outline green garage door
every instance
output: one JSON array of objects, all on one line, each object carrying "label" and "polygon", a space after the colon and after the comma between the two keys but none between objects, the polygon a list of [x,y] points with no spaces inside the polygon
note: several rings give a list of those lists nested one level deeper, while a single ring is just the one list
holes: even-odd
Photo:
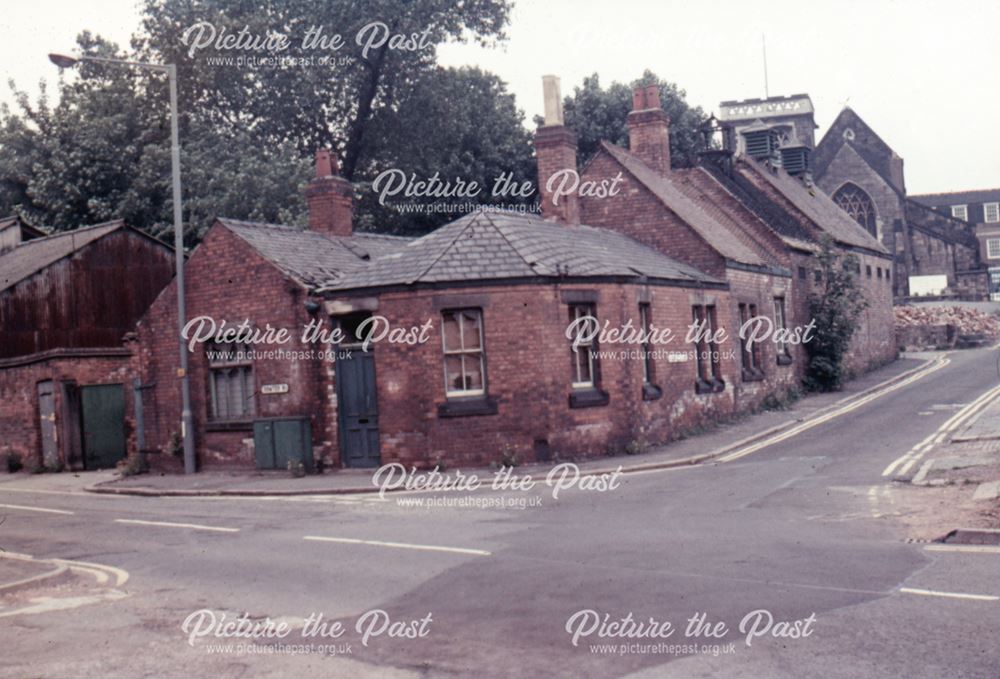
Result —
[{"label": "green garage door", "polygon": [[82,435],[84,466],[87,469],[111,468],[126,455],[126,442],[124,422],[125,414],[124,391],[123,384],[82,386],[80,390]]}]

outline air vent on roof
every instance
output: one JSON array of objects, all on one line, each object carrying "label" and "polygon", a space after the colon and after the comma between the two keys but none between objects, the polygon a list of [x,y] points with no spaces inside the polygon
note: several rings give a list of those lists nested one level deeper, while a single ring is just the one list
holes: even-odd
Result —
[{"label": "air vent on roof", "polygon": [[758,121],[754,124],[740,131],[744,139],[744,147],[747,155],[756,159],[763,160],[769,159],[780,164],[780,156],[777,151],[780,141],[780,134],[778,130]]},{"label": "air vent on roof", "polygon": [[808,168],[808,148],[802,145],[796,146],[787,146],[780,149],[782,165],[789,174],[797,176],[805,173]]}]

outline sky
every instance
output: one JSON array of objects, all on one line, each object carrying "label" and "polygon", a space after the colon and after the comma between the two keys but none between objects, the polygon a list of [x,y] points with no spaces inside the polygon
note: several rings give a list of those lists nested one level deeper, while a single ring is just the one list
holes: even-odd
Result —
[{"label": "sky", "polygon": [[[448,65],[477,65],[504,78],[527,118],[542,113],[541,75],[559,75],[566,95],[588,75],[598,73],[602,83],[634,80],[647,68],[684,89],[691,104],[716,112],[720,101],[761,97],[765,94],[762,37],[766,40],[768,89],[772,96],[807,92],[815,105],[818,140],[845,104],[851,106],[904,160],[909,194],[1000,187],[1000,39],[1000,3],[995,0],[805,0],[710,1],[652,0],[517,0],[507,32],[510,38],[496,49],[473,44],[449,44],[439,48],[439,62]],[[6,76],[0,86],[0,102],[12,101],[6,78],[33,93],[40,78],[55,83],[57,70],[45,59],[48,51],[70,51],[77,33],[85,28],[125,45],[140,23],[136,0],[35,0],[6,4],[0,16],[0,61]]]}]

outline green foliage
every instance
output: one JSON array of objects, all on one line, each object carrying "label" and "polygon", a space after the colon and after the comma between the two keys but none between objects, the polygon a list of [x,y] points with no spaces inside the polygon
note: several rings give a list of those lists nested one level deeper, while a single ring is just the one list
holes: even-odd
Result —
[{"label": "green foliage", "polygon": [[780,393],[770,394],[765,397],[761,403],[760,408],[761,411],[784,411],[789,409],[798,401],[802,398],[803,394],[801,390],[796,387]]},{"label": "green foliage", "polygon": [[[237,0],[145,0],[141,28],[128,51],[86,32],[77,39],[81,54],[177,64],[186,243],[194,244],[216,216],[295,224],[306,222],[301,186],[309,177],[314,149],[326,145],[343,156],[343,174],[363,190],[380,169],[391,166],[421,176],[434,173],[487,183],[501,169],[523,178],[533,172],[522,115],[499,79],[476,69],[443,69],[436,66],[436,46],[444,41],[474,39],[486,45],[503,39],[510,8],[509,0],[378,0],[366,3],[289,0],[279,3],[248,3]],[[0,214],[17,213],[30,224],[69,229],[118,217],[157,236],[172,230],[167,84],[163,74],[84,62],[60,79],[57,103],[51,103],[45,91],[35,103],[19,92],[14,110],[0,110]],[[234,57],[244,53],[206,48],[190,56],[181,36],[200,21],[235,32],[246,26],[254,33],[278,32],[289,36],[291,47],[282,57],[335,55],[332,65],[243,66],[213,62],[212,57]],[[425,231],[454,217],[449,214],[411,218],[383,209],[363,194],[358,216],[361,229],[414,233]],[[363,25],[383,20],[394,33],[426,33],[427,47],[412,51],[378,48],[363,56],[353,37]],[[336,53],[301,48],[302,36],[314,25],[345,36],[344,48]]]},{"label": "green foliage", "polygon": [[[513,204],[531,202],[538,198],[493,197],[493,182],[504,172],[516,183],[534,182],[536,173],[531,138],[523,123],[523,115],[501,79],[477,68],[434,68],[423,73],[397,107],[383,109],[374,114],[370,123],[371,132],[362,152],[365,162],[355,175],[362,177],[358,212],[360,229],[412,235],[423,234],[461,215],[445,213],[401,213],[392,207],[394,199],[388,199],[389,206],[381,206],[370,184],[381,171],[397,168],[422,180],[438,173],[442,182],[476,181],[482,191],[470,202]],[[399,196],[394,202],[431,204],[443,202],[441,198],[406,198]],[[456,196],[451,202],[458,205],[469,201]]]},{"label": "green foliage", "polygon": [[810,317],[816,323],[812,338],[805,346],[809,359],[805,380],[805,387],[811,391],[835,391],[840,389],[847,376],[844,369],[843,360],[855,331],[857,320],[868,304],[857,278],[858,260],[853,254],[842,255],[834,246],[828,237],[823,241],[821,250],[818,254],[823,286],[819,292],[810,294],[809,301]]},{"label": "green foliage", "polygon": [[509,443],[505,443],[501,448],[500,453],[496,461],[491,464],[492,467],[502,469],[506,467],[514,468],[520,465],[520,459],[515,447]]},{"label": "green foliage", "polygon": [[660,89],[662,106],[670,118],[670,137],[671,159],[673,167],[693,166],[697,161],[697,153],[704,148],[704,141],[697,128],[708,118],[700,107],[691,107],[686,100],[686,92],[674,84],[662,79],[647,69],[641,77],[629,83],[614,82],[606,88],[602,88],[596,73],[584,79],[582,86],[575,88],[572,96],[564,97],[564,112],[566,124],[577,132],[579,145],[579,161],[582,165],[597,151],[601,139],[628,148],[626,117],[632,108],[632,93],[635,86],[657,84]]},{"label": "green foliage", "polygon": [[183,445],[183,440],[179,432],[173,431],[170,436],[168,443],[168,451],[175,457],[181,458],[183,455],[184,450]]},{"label": "green foliage", "polygon": [[149,469],[148,462],[145,455],[141,454],[133,454],[126,457],[118,462],[116,466],[116,471],[123,477],[128,477],[148,473]]},{"label": "green foliage", "polygon": [[21,470],[23,466],[23,461],[21,456],[17,453],[8,450],[3,456],[3,466],[8,473],[15,473]]},{"label": "green foliage", "polygon": [[626,446],[624,451],[626,455],[639,455],[644,454],[649,451],[650,446],[649,442],[643,437],[631,440]]}]

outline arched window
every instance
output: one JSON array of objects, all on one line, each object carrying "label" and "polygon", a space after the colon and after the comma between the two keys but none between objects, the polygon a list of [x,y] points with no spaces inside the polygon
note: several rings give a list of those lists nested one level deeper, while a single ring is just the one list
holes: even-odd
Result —
[{"label": "arched window", "polygon": [[873,201],[865,191],[853,183],[848,182],[839,188],[833,195],[833,200],[853,218],[874,236],[878,236],[876,223],[877,215]]}]

